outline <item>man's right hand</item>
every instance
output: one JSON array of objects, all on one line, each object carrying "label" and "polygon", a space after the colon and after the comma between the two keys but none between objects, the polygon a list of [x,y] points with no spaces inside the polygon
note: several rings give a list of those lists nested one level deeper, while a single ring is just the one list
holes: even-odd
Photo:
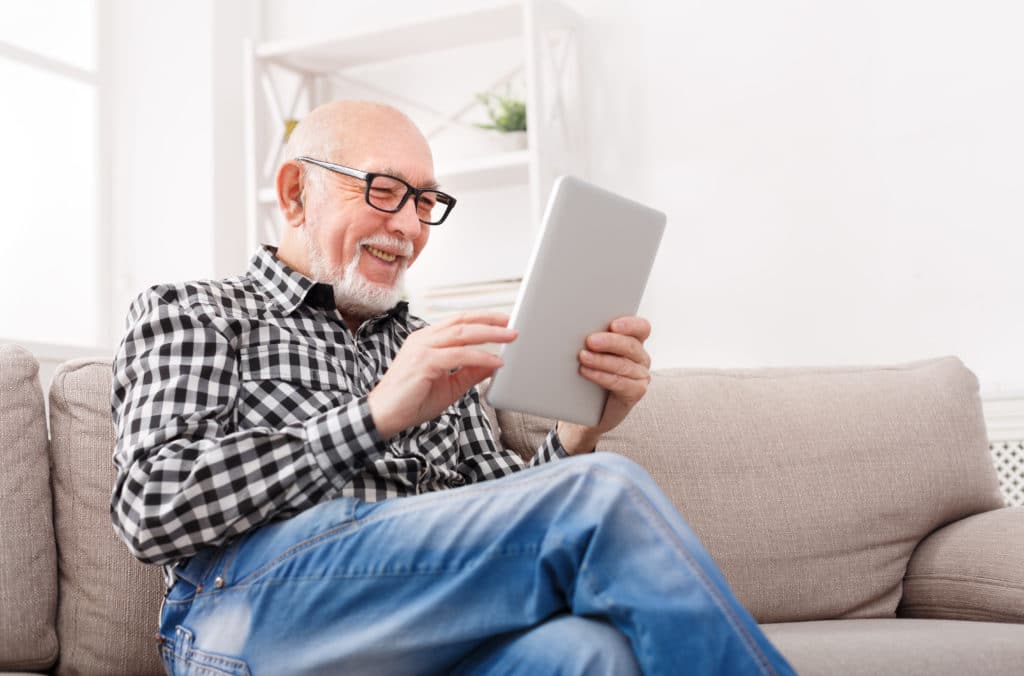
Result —
[{"label": "man's right hand", "polygon": [[379,434],[386,439],[401,431],[435,418],[445,409],[461,397],[472,387],[492,374],[503,362],[498,356],[484,351],[477,346],[487,343],[508,343],[515,339],[517,331],[506,328],[509,317],[503,313],[479,312],[459,315],[411,333],[404,343],[385,374],[368,396],[370,411]]}]

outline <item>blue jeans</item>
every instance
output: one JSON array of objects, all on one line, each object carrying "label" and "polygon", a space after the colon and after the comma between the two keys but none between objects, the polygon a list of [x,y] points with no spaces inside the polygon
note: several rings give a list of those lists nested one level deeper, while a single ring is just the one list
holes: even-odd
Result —
[{"label": "blue jeans", "polygon": [[720,572],[678,512],[641,467],[618,455],[598,453],[562,460],[497,480],[450,490],[370,504],[347,498],[334,499],[286,520],[258,528],[224,546],[199,553],[182,568],[161,612],[161,655],[172,674],[622,674],[790,674],[794,673],[732,594]]}]

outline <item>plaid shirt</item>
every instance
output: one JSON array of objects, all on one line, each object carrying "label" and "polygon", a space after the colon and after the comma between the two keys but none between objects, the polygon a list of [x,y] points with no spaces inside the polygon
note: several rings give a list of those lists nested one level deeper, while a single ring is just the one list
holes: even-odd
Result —
[{"label": "plaid shirt", "polygon": [[[498,447],[475,387],[436,418],[384,440],[380,437],[369,411],[367,395],[384,374],[409,334],[427,323],[409,314],[405,303],[364,323],[353,336],[335,306],[332,287],[309,280],[277,259],[272,248],[260,248],[245,275],[228,279],[155,286],[140,294],[129,310],[126,333],[113,364],[112,410],[117,433],[114,457],[117,473],[111,504],[113,525],[139,560],[170,565],[271,521],[286,518],[336,496],[352,496],[368,502],[449,488],[505,476],[527,465],[517,454]],[[566,455],[553,429],[531,462],[542,463]]]}]

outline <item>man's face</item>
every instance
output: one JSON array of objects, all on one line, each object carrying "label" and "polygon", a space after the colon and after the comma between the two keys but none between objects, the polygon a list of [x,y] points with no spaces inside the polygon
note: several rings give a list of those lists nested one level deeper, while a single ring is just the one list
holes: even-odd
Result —
[{"label": "man's face", "polygon": [[[313,278],[333,285],[338,306],[357,315],[368,316],[385,311],[400,301],[404,271],[418,256],[427,242],[430,226],[419,223],[412,196],[398,213],[381,212],[366,203],[366,184],[363,180],[338,174],[314,165],[306,165],[307,177],[315,171],[321,174],[307,181],[303,235]],[[434,181],[432,161],[429,148],[417,131],[396,124],[384,133],[367,134],[358,147],[348,149],[342,157],[315,158],[339,163],[364,171],[396,176],[417,187],[426,186]]]}]

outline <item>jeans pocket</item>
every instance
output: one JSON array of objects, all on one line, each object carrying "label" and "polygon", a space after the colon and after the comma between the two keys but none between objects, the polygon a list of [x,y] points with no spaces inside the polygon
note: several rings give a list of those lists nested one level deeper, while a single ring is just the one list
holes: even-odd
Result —
[{"label": "jeans pocket", "polygon": [[249,532],[242,538],[232,561],[233,573],[227,581],[229,585],[245,586],[257,583],[264,580],[284,564],[355,531],[359,524],[356,514],[360,501],[350,497],[339,497],[311,508],[289,519],[269,524]]},{"label": "jeans pocket", "polygon": [[251,672],[247,663],[240,658],[205,651],[194,648],[192,633],[179,626],[173,639],[165,639],[162,643],[160,649],[161,658],[168,673],[174,676],[250,676]]}]

